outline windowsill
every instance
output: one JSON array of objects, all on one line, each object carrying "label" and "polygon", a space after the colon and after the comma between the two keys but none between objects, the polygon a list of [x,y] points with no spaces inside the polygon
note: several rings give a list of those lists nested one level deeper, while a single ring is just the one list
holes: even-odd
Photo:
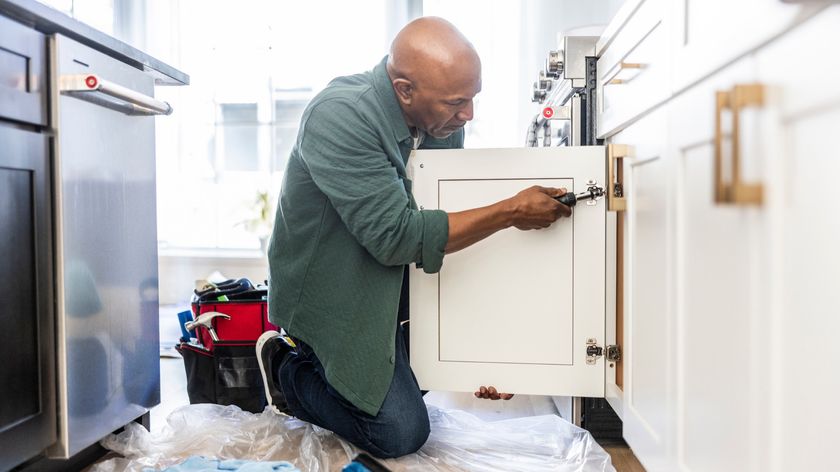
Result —
[{"label": "windowsill", "polygon": [[204,259],[247,259],[254,260],[265,259],[266,255],[258,249],[236,249],[214,248],[159,248],[158,252],[159,258],[181,258]]}]

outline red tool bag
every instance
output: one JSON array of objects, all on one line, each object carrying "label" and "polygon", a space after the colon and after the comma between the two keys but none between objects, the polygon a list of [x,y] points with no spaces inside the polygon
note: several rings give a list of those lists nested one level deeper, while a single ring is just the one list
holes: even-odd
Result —
[{"label": "red tool bag", "polygon": [[[278,327],[268,321],[267,300],[231,300],[229,301],[220,301],[194,302],[192,306],[193,316],[197,319],[201,314],[213,312],[229,315],[230,319],[219,316],[212,319],[212,324],[221,344],[228,345],[234,344],[254,346],[259,336],[266,331],[271,330],[280,331]],[[208,350],[212,352],[216,343],[207,329],[196,328],[199,342]]]},{"label": "red tool bag", "polygon": [[187,389],[190,403],[214,403],[224,405],[236,405],[247,411],[262,412],[266,404],[265,393],[255,351],[256,341],[264,331],[280,329],[268,321],[267,304],[267,289],[261,286],[255,287],[246,279],[240,279],[248,282],[239,284],[239,291],[232,293],[221,283],[218,290],[196,291],[192,305],[193,320],[198,320],[201,315],[216,314],[209,322],[219,340],[214,340],[209,329],[201,325],[195,326],[188,332],[190,339],[183,338],[176,348],[184,360],[187,379]]}]

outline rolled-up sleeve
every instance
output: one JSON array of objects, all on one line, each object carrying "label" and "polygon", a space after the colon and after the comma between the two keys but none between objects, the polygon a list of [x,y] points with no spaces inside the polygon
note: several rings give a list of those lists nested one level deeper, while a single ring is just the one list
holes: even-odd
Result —
[{"label": "rolled-up sleeve", "polygon": [[441,269],[445,252],[445,248],[448,242],[449,225],[448,224],[448,216],[446,212],[442,210],[424,210],[419,212],[424,217],[423,240],[423,244],[421,254],[421,260],[416,261],[418,268],[422,268],[427,273],[436,273]]},{"label": "rolled-up sleeve", "polygon": [[298,143],[301,158],[315,184],[326,197],[354,238],[381,264],[391,266],[415,263],[427,273],[440,271],[448,236],[448,215],[442,210],[417,210],[412,208],[402,180],[380,144],[380,137],[349,100],[333,99],[322,102],[310,111],[303,124]]}]

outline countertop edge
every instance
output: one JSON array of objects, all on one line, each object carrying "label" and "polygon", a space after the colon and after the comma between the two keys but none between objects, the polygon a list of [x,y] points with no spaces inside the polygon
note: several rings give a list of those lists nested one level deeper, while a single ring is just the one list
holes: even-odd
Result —
[{"label": "countertop edge", "polygon": [[78,21],[48,6],[33,0],[0,0],[0,13],[25,24],[45,34],[61,34],[139,69],[147,72],[154,76],[156,85],[189,85],[190,81],[189,75],[170,66],[127,44],[92,27]]}]

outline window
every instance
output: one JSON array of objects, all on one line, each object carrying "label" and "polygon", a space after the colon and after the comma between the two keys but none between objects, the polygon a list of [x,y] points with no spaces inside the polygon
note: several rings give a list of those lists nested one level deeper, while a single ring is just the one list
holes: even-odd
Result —
[{"label": "window", "polygon": [[148,0],[147,20],[156,23],[147,27],[147,51],[191,75],[191,84],[186,87],[157,87],[156,95],[174,105],[174,114],[157,120],[158,196],[158,230],[161,253],[177,253],[183,249],[218,252],[247,250],[257,254],[265,224],[254,220],[265,211],[263,194],[267,191],[271,226],[286,163],[296,140],[300,119],[307,104],[333,77],[371,70],[387,52],[395,22],[405,24],[393,14],[396,2],[381,0],[303,2],[249,1],[246,8],[238,2],[207,2]]},{"label": "window", "polygon": [[228,171],[259,171],[258,140],[259,123],[257,119],[257,103],[243,104],[220,104],[221,120],[217,125],[216,136],[222,141],[222,145],[216,148],[221,150],[218,156],[218,168]]},{"label": "window", "polygon": [[312,89],[294,89],[290,90],[275,90],[274,111],[274,126],[273,131],[274,149],[273,171],[283,171],[296,140],[299,124],[306,106],[313,95]]}]

